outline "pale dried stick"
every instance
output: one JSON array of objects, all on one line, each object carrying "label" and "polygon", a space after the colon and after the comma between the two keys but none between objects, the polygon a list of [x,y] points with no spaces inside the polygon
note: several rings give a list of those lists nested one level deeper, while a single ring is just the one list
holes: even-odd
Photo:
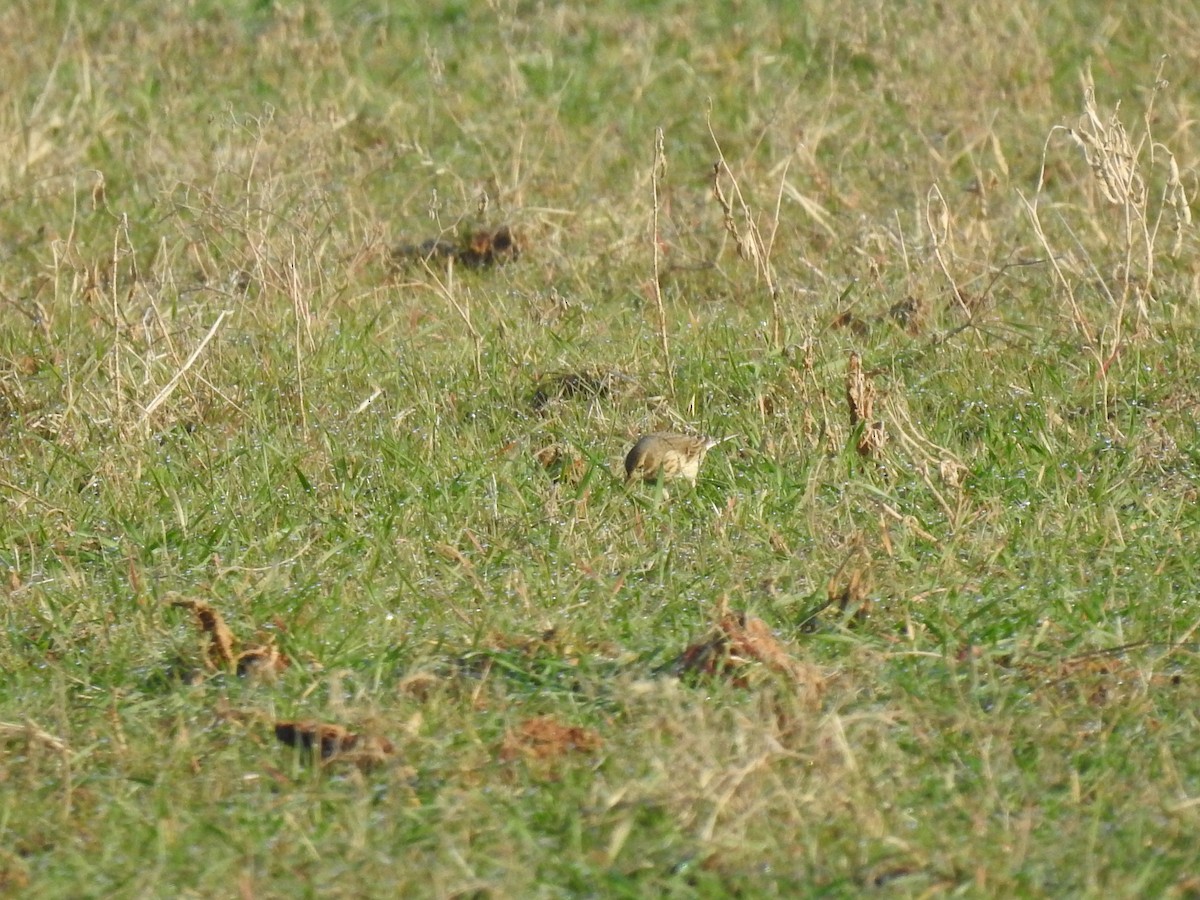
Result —
[{"label": "pale dried stick", "polygon": [[179,370],[146,407],[138,423],[143,423],[152,415],[155,410],[171,396],[180,381],[196,361],[212,339],[227,316],[231,314],[231,310],[223,310],[203,339],[191,354]]}]

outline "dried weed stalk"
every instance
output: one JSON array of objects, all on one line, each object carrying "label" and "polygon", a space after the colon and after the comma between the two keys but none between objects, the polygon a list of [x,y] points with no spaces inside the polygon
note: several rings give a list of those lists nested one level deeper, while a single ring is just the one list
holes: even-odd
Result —
[{"label": "dried weed stalk", "polygon": [[949,208],[938,186],[934,185],[927,194],[926,203],[926,226],[930,235],[933,253],[939,267],[953,290],[956,302],[967,315],[971,315],[971,307],[950,270],[949,265],[942,249],[949,246],[952,234]]},{"label": "dried weed stalk", "polygon": [[675,391],[668,336],[668,327],[661,287],[660,264],[661,244],[659,219],[661,206],[660,193],[660,183],[666,172],[667,162],[663,129],[657,128],[655,136],[654,158],[651,178],[653,201],[652,239],[653,255],[653,290],[659,322],[659,330],[665,377],[670,397],[674,397]]},{"label": "dried weed stalk", "polygon": [[200,628],[209,638],[205,661],[206,667],[213,672],[234,670],[239,677],[250,677],[272,680],[290,665],[289,660],[270,642],[236,653],[237,639],[220,614],[211,604],[201,600],[181,599],[172,602],[171,606],[191,610]]},{"label": "dried weed stalk", "polygon": [[445,300],[459,316],[472,340],[473,354],[473,369],[478,378],[483,378],[482,361],[484,339],[473,323],[470,289],[466,290],[460,303],[459,292],[455,282],[453,266],[447,266],[445,279],[441,278],[426,259],[422,265],[431,282],[425,285]]},{"label": "dried weed stalk", "polygon": [[65,758],[69,758],[73,751],[65,740],[44,730],[28,718],[24,723],[18,723],[0,722],[0,740],[8,740],[23,739],[29,746],[36,746],[47,749]]},{"label": "dried weed stalk", "polygon": [[[778,284],[770,258],[780,220],[780,212],[790,160],[784,165],[769,237],[765,240],[732,172],[727,163],[710,121],[707,125],[719,160],[714,164],[712,178],[714,196],[722,211],[724,228],[734,241],[739,257],[754,264],[756,278],[766,282],[772,305],[772,342],[775,347],[781,347],[783,330]],[[731,191],[741,215],[741,226],[735,214],[732,203],[722,184],[723,177],[728,177]]]},{"label": "dried weed stalk", "polygon": [[[1140,327],[1146,323],[1155,293],[1156,246],[1164,219],[1170,216],[1174,237],[1170,253],[1174,257],[1182,251],[1184,234],[1193,221],[1176,159],[1166,147],[1153,139],[1150,125],[1155,98],[1169,83],[1161,78],[1161,64],[1138,133],[1131,135],[1120,118],[1120,103],[1106,116],[1097,105],[1094,82],[1089,69],[1082,74],[1083,112],[1074,128],[1057,126],[1047,136],[1035,199],[1025,202],[1036,235],[1047,252],[1057,279],[1066,293],[1076,328],[1082,333],[1099,361],[1099,376],[1103,377],[1124,346],[1125,312],[1132,304]],[[1113,240],[1123,257],[1111,265],[1112,278],[1106,277],[1098,263],[1088,257],[1091,283],[1097,284],[1114,312],[1105,327],[1096,329],[1087,320],[1075,295],[1075,286],[1065,270],[1062,253],[1055,250],[1039,215],[1039,204],[1045,184],[1045,161],[1052,137],[1061,130],[1082,153],[1101,201],[1118,212]],[[1154,190],[1147,181],[1156,164],[1167,170],[1156,210],[1151,203]],[[1063,222],[1079,250],[1080,242],[1069,224]],[[1104,218],[1099,216],[1092,226],[1107,227]]]},{"label": "dried weed stalk", "polygon": [[767,624],[760,619],[744,612],[730,610],[723,598],[718,607],[714,624],[702,639],[691,644],[663,670],[673,674],[724,678],[737,687],[751,687],[751,676],[759,669],[770,670],[784,676],[807,697],[814,700],[820,696],[825,687],[825,675],[819,668],[798,658],[776,638]]},{"label": "dried weed stalk", "polygon": [[[957,529],[966,518],[970,507],[969,495],[964,488],[970,470],[956,454],[926,437],[912,418],[902,400],[895,396],[889,396],[885,403],[890,433],[909,455],[912,465],[942,509],[952,528]],[[942,490],[933,482],[935,473]]]},{"label": "dried weed stalk", "polygon": [[876,457],[886,444],[887,435],[882,421],[874,419],[875,386],[862,368],[860,355],[856,352],[850,352],[846,385],[846,394],[849,410],[851,432],[858,435],[856,449],[859,454],[865,457]]},{"label": "dried weed stalk", "polygon": [[222,310],[205,336],[173,376],[144,409],[140,421],[144,424],[162,404],[169,398],[185,375],[192,367],[214,337],[224,321],[231,314],[231,310]]}]

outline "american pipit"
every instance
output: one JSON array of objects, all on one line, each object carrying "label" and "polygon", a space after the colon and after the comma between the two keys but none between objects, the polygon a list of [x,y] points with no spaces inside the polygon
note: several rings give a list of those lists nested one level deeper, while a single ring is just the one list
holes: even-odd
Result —
[{"label": "american pipit", "polygon": [[666,432],[658,432],[641,437],[625,457],[625,466],[627,481],[637,478],[653,483],[678,478],[683,478],[694,484],[706,452],[721,441],[700,436]]}]

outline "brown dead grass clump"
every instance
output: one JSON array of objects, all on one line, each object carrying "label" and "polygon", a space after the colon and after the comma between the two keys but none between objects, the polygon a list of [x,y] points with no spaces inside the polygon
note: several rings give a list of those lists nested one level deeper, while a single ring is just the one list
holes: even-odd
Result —
[{"label": "brown dead grass clump", "polygon": [[725,678],[738,687],[749,687],[756,667],[764,667],[784,676],[812,693],[820,694],[826,680],[819,669],[794,657],[774,635],[764,621],[745,613],[723,609],[706,638],[688,646],[667,669],[673,673]]},{"label": "brown dead grass clump", "polygon": [[877,392],[873,383],[863,370],[859,353],[850,352],[846,385],[846,394],[849,411],[851,431],[859,431],[856,447],[857,452],[864,457],[874,457],[882,450],[886,443],[887,436],[882,421],[874,420],[874,404]]},{"label": "brown dead grass clump", "polygon": [[311,721],[279,721],[274,726],[275,737],[282,743],[299,749],[307,760],[318,756],[322,764],[337,762],[352,764],[364,769],[375,767],[384,763],[394,756],[395,748],[391,741],[382,736],[368,735],[352,732],[342,726]]},{"label": "brown dead grass clump", "polygon": [[498,750],[500,760],[511,761],[519,758],[544,762],[557,759],[572,753],[592,754],[599,750],[604,742],[597,732],[581,727],[564,725],[552,716],[539,716],[526,720],[507,732]]},{"label": "brown dead grass clump", "polygon": [[220,614],[211,604],[200,600],[184,599],[171,602],[173,606],[191,610],[200,628],[209,638],[205,658],[205,666],[211,672],[234,670],[238,676],[273,679],[289,666],[289,661],[272,643],[265,643],[240,652],[236,652],[237,639]]},{"label": "brown dead grass clump", "polygon": [[1182,676],[1162,673],[1146,673],[1126,659],[1108,654],[1090,654],[1056,660],[1026,660],[1012,665],[1032,686],[1035,692],[1046,699],[1074,701],[1081,700],[1090,706],[1101,708],[1116,704],[1126,704],[1145,698],[1152,690],[1175,686],[1180,683]]},{"label": "brown dead grass clump", "polygon": [[586,465],[582,456],[570,447],[557,443],[542,448],[536,452],[535,457],[538,462],[556,484],[576,485],[582,480],[586,472]]},{"label": "brown dead grass clump", "polygon": [[223,618],[210,604],[204,601],[186,599],[174,601],[173,606],[191,610],[201,630],[208,635],[209,639],[206,658],[208,666],[213,669],[227,668],[233,664],[235,639]]}]

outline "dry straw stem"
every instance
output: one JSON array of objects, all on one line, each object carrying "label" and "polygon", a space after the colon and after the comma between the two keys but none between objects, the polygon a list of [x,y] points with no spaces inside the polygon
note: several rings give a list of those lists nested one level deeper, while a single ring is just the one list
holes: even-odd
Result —
[{"label": "dry straw stem", "polygon": [[432,289],[449,303],[462,320],[472,338],[473,352],[473,364],[477,377],[482,378],[482,355],[483,337],[473,325],[468,291],[467,300],[461,304],[456,296],[454,278],[454,265],[452,259],[446,269],[447,276],[444,282],[430,265],[429,260],[423,260],[421,264],[433,282]]},{"label": "dry straw stem", "polygon": [[[1053,268],[1056,278],[1064,290],[1071,310],[1072,321],[1077,331],[1082,335],[1090,350],[1095,354],[1096,350],[1095,332],[1085,316],[1076,298],[1072,281],[1068,278],[1063,266],[1063,259],[1056,253],[1050,240],[1046,233],[1039,214],[1039,205],[1041,190],[1043,184],[1042,177],[1039,176],[1038,190],[1032,203],[1019,193],[1028,213],[1035,234]],[[1045,160],[1049,145],[1049,136],[1043,148],[1042,172],[1044,176]]]},{"label": "dry straw stem", "polygon": [[1120,106],[1118,102],[1107,122],[1102,120],[1096,104],[1094,82],[1089,71],[1083,75],[1083,96],[1084,114],[1075,129],[1068,129],[1068,135],[1080,147],[1102,193],[1108,203],[1136,211],[1144,208],[1147,197],[1146,184],[1137,169],[1141,146],[1134,148],[1119,116]]},{"label": "dry straw stem", "polygon": [[711,842],[714,838],[718,824],[727,811],[737,795],[742,792],[744,783],[752,775],[769,772],[774,761],[786,757],[785,753],[773,749],[758,756],[742,766],[715,773],[706,786],[713,798],[711,806],[699,830],[700,841]]},{"label": "dry straw stem", "polygon": [[[80,51],[79,29],[74,8],[72,8],[57,47],[53,61],[48,71],[37,80],[43,82],[42,89],[26,114],[18,114],[17,121],[5,120],[6,127],[0,132],[0,152],[6,164],[0,168],[0,186],[7,190],[13,185],[21,183],[28,172],[45,159],[55,156],[59,164],[69,168],[77,163],[63,158],[64,144],[56,135],[64,123],[53,113],[42,116],[47,103],[60,88],[59,74],[65,63],[70,72],[69,53]],[[13,102],[12,107],[20,106]]]},{"label": "dry straw stem", "polygon": [[[719,158],[713,168],[713,194],[722,210],[724,229],[734,239],[739,257],[754,264],[756,277],[766,282],[772,304],[772,340],[775,347],[782,346],[782,311],[779,304],[779,291],[770,257],[778,230],[782,200],[785,189],[790,158],[784,166],[780,178],[770,236],[765,242],[741,191],[737,180],[730,169],[713,129],[710,116],[707,122],[710,135]],[[743,227],[739,228],[731,203],[722,186],[722,176],[728,176],[733,194],[741,213]]]},{"label": "dry straw stem", "polygon": [[[949,245],[952,233],[949,208],[938,186],[933,184],[928,193],[926,200],[926,223],[932,242],[932,247],[935,259],[953,291],[957,302],[964,312],[969,316],[971,309],[951,272],[942,249]],[[935,204],[937,209],[935,222]]]},{"label": "dry straw stem", "polygon": [[172,602],[171,606],[191,610],[201,630],[209,636],[209,645],[206,657],[207,664],[213,669],[228,668],[235,663],[234,649],[236,639],[220,614],[212,605],[204,601],[188,599],[179,599]]},{"label": "dry straw stem", "polygon": [[193,351],[183,365],[145,408],[138,424],[144,424],[149,418],[172,394],[182,379],[201,355],[208,344],[214,337],[227,316],[231,314],[231,310],[223,310],[200,343]]},{"label": "dry straw stem", "polygon": [[669,395],[674,398],[675,391],[669,346],[666,314],[662,296],[660,274],[660,229],[659,225],[660,205],[660,180],[665,176],[667,165],[664,142],[664,133],[661,127],[656,129],[655,136],[654,159],[651,178],[653,206],[652,215],[653,281],[653,289],[659,320],[659,330],[664,369]]},{"label": "dry straw stem", "polygon": [[867,483],[861,483],[861,488],[871,495],[879,506],[880,511],[890,518],[930,543],[941,547],[941,541],[927,530],[923,528],[916,516],[903,514],[895,507],[898,505],[896,500],[888,494]]},{"label": "dry straw stem", "polygon": [[1084,113],[1075,129],[1068,129],[1068,135],[1081,150],[1104,199],[1121,210],[1123,219],[1121,242],[1125,249],[1121,297],[1112,323],[1114,355],[1119,346],[1124,311],[1135,283],[1133,272],[1135,245],[1140,242],[1144,247],[1145,280],[1137,290],[1136,303],[1139,320],[1148,318],[1146,299],[1152,292],[1154,257],[1153,241],[1147,222],[1147,191],[1145,182],[1138,170],[1138,162],[1148,131],[1135,149],[1119,117],[1120,105],[1118,101],[1106,124],[1101,118],[1095,102],[1095,88],[1091,73],[1088,69],[1083,75],[1083,99]]},{"label": "dry straw stem", "polygon": [[299,267],[300,265],[295,238],[293,234],[290,241],[291,247],[291,256],[288,266],[287,290],[292,303],[295,324],[294,337],[297,387],[302,430],[308,432],[307,407],[305,400],[305,385],[303,363],[305,346],[310,353],[317,347],[311,331],[311,314],[306,292],[300,281]]},{"label": "dry straw stem", "polygon": [[861,433],[856,444],[857,453],[865,457],[873,457],[881,451],[886,443],[887,436],[883,423],[874,419],[874,403],[876,396],[876,388],[867,374],[863,371],[859,354],[852,351],[849,356],[846,385],[846,394],[851,432],[861,428]]},{"label": "dry straw stem", "polygon": [[41,728],[30,719],[23,724],[0,722],[0,739],[23,738],[32,744],[37,744],[65,757],[70,756],[71,750],[67,742]]}]

